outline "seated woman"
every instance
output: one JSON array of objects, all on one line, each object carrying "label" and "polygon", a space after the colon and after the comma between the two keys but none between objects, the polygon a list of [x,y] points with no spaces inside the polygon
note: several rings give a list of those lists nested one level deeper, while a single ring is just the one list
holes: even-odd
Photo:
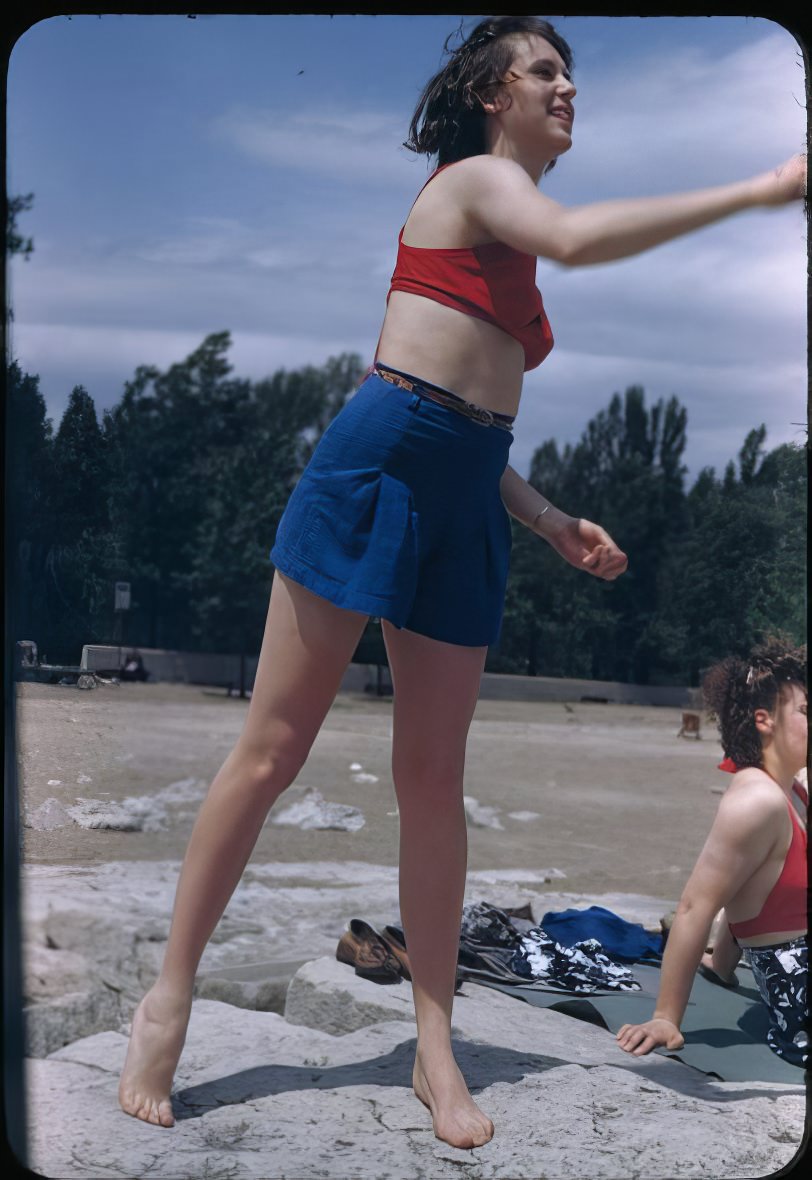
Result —
[{"label": "seated woman", "polygon": [[[807,1033],[805,1027],[807,955],[806,866],[806,792],[796,777],[807,761],[806,649],[791,649],[773,639],[754,651],[748,663],[732,656],[708,671],[703,686],[706,702],[718,720],[727,763],[736,772],[721,800],[711,831],[682,894],[668,938],[662,963],[660,988],[653,1018],[643,1024],[625,1024],[616,1035],[621,1048],[639,1057],[660,1046],[676,1051],[685,1043],[679,1027],[689,998],[694,975],[702,962],[729,983],[742,950],[770,1016],[768,1046],[783,1059],[802,1068],[807,1063]],[[703,957],[712,922],[721,907],[725,911],[729,929],[721,928],[711,958]]]}]

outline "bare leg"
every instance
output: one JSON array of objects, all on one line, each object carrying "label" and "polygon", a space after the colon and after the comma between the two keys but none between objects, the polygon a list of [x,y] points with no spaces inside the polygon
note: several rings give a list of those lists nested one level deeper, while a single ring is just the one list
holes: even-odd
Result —
[{"label": "bare leg", "polygon": [[271,805],[298,774],[331,704],[366,621],[366,616],[336,607],[276,573],[252,697],[241,737],[212,783],[195,822],[179,878],[169,937],[160,976],[134,1013],[131,1039],[118,1093],[124,1111],[149,1122],[169,1126],[174,1123],[169,1093],[186,1034],[196,969],[204,949],[243,872]]},{"label": "bare leg", "polygon": [[711,969],[727,983],[732,983],[736,980],[735,969],[741,959],[742,951],[730,932],[726,917],[725,911],[722,909],[715,937],[712,952],[703,954],[701,962],[706,967]]},{"label": "bare leg", "polygon": [[430,1108],[436,1136],[456,1147],[467,1148],[484,1145],[493,1135],[493,1123],[472,1100],[451,1048],[451,1018],[467,860],[467,836],[463,800],[463,777],[466,737],[477,699],[486,650],[443,643],[383,624],[395,689],[394,714],[393,772],[400,814],[400,905],[412,973],[418,1040],[413,1082],[416,1095]]}]

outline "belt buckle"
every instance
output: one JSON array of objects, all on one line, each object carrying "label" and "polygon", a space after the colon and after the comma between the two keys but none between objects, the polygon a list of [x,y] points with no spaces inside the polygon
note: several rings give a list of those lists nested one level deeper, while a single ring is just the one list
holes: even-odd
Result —
[{"label": "belt buckle", "polygon": [[397,387],[401,388],[409,392],[413,391],[415,387],[414,383],[394,372],[384,369],[378,370],[382,377]]},{"label": "belt buckle", "polygon": [[494,416],[492,412],[484,408],[471,403],[465,403],[473,418],[480,424],[487,426],[493,425],[494,421]]}]

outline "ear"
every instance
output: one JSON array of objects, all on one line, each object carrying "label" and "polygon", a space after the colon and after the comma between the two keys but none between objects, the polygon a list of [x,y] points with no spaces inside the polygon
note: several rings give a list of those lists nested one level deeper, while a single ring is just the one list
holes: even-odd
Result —
[{"label": "ear", "polygon": [[764,736],[771,735],[774,728],[774,719],[767,709],[757,709],[754,713],[754,721],[757,731]]},{"label": "ear", "polygon": [[509,108],[511,104],[511,98],[506,87],[497,83],[487,89],[484,94],[476,94],[482,108],[486,115],[496,115]]}]

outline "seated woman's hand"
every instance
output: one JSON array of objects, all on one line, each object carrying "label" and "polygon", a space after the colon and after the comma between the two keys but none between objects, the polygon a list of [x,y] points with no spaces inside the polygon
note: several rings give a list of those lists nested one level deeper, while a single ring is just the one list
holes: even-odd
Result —
[{"label": "seated woman's hand", "polygon": [[680,1049],[684,1044],[684,1038],[677,1025],[665,1018],[655,1018],[641,1024],[624,1024],[617,1034],[616,1039],[622,1049],[637,1056],[644,1055],[661,1046],[671,1050]]},{"label": "seated woman's hand", "polygon": [[602,579],[612,581],[628,568],[628,558],[601,526],[582,518],[570,517],[559,528],[542,534],[559,554],[572,565]]}]

